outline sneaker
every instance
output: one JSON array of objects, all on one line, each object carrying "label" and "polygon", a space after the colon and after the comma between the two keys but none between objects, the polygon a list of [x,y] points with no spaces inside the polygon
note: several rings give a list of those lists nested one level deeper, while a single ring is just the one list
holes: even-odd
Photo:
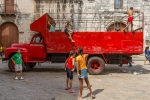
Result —
[{"label": "sneaker", "polygon": [[15,80],[18,80],[18,77],[15,77]]},{"label": "sneaker", "polygon": [[20,80],[23,80],[25,78],[21,77]]}]

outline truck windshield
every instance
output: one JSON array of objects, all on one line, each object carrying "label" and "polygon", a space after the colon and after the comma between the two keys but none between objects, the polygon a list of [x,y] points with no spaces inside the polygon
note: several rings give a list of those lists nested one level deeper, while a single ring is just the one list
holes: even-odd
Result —
[{"label": "truck windshield", "polygon": [[41,36],[38,36],[34,37],[34,38],[32,42],[37,43],[42,43],[43,42],[43,38]]}]

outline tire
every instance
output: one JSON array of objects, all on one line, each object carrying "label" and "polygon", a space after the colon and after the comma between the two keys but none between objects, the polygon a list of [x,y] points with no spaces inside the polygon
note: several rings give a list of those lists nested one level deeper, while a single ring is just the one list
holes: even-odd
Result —
[{"label": "tire", "polygon": [[[9,58],[8,66],[10,70],[10,71],[14,72],[15,70],[15,66],[14,62],[10,59]],[[22,63],[22,68],[23,72],[25,70],[25,66],[23,61]]]},{"label": "tire", "polygon": [[89,74],[92,74],[97,75],[101,73],[105,68],[105,63],[103,59],[99,57],[92,57],[90,58],[89,59],[87,65]]}]

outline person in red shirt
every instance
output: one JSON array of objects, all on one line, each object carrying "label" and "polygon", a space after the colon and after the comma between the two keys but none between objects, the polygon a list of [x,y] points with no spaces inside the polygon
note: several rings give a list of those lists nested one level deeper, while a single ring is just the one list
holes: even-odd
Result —
[{"label": "person in red shirt", "polygon": [[[72,88],[73,72],[75,68],[74,66],[75,58],[74,60],[75,55],[75,51],[70,51],[69,57],[67,59],[65,63],[65,69],[67,74],[66,85],[66,90],[69,90],[70,89],[70,93],[75,93],[75,92]],[[69,88],[68,83],[70,84],[70,88]]]}]

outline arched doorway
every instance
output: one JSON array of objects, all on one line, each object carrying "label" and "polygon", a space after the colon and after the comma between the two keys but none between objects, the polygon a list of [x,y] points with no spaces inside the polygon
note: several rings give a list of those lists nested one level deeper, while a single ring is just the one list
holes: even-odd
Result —
[{"label": "arched doorway", "polygon": [[125,24],[121,22],[115,22],[117,23],[113,23],[108,26],[107,31],[114,31],[116,27],[117,28],[120,29],[124,29],[126,25],[127,24]]},{"label": "arched doorway", "polygon": [[7,22],[3,24],[0,26],[0,44],[3,44],[5,48],[9,47],[14,43],[18,43],[18,29],[16,25],[14,23],[10,22]]}]

